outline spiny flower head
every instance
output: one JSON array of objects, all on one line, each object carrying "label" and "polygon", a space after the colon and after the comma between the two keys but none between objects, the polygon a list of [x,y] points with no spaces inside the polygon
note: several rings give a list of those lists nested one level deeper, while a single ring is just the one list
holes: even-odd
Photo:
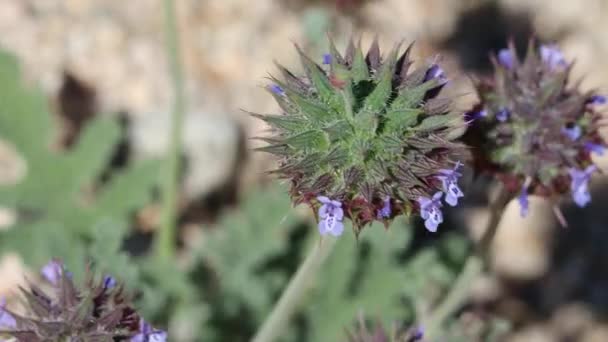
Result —
[{"label": "spiny flower head", "polygon": [[70,274],[59,260],[53,260],[41,269],[41,274],[51,287],[51,291],[45,291],[31,283],[28,290],[21,288],[29,313],[28,317],[19,315],[9,310],[0,302],[0,335],[4,334],[25,342],[68,341],[93,341],[97,342],[128,341],[166,341],[166,336],[143,322],[131,304],[122,286],[111,276],[98,277],[88,272],[83,288],[77,288]]},{"label": "spiny flower head", "polygon": [[357,321],[356,327],[354,331],[347,330],[348,342],[422,342],[424,337],[424,332],[422,328],[418,327],[407,329],[398,329],[395,327],[389,331],[379,322],[376,323],[370,328],[363,316],[360,316]]},{"label": "spiny flower head", "polygon": [[[272,127],[272,136],[263,138],[269,145],[258,149],[279,156],[280,167],[272,172],[291,182],[291,196],[295,203],[306,203],[318,211],[320,233],[337,235],[342,232],[342,218],[351,219],[357,233],[367,224],[375,220],[388,224],[394,217],[404,214],[428,212],[420,206],[424,199],[437,199],[434,195],[445,193],[449,204],[454,206],[463,195],[458,186],[460,161],[467,155],[464,145],[457,141],[463,131],[464,121],[462,113],[453,111],[451,99],[438,97],[439,92],[448,81],[442,68],[435,61],[414,69],[410,57],[411,45],[401,54],[400,43],[386,56],[381,56],[377,40],[373,42],[367,54],[351,40],[343,56],[330,40],[330,53],[323,55],[321,66],[314,62],[297,47],[306,75],[300,76],[278,65],[282,78],[273,77],[268,89],[278,103],[282,112],[278,115],[253,115],[267,122]],[[426,227],[436,230],[436,220]]]},{"label": "spiny flower head", "polygon": [[606,97],[590,92],[581,92],[577,86],[569,83],[571,66],[556,45],[542,45],[538,47],[532,42],[524,59],[520,61],[514,46],[501,50],[493,60],[495,67],[494,78],[476,81],[476,86],[481,102],[469,116],[470,126],[465,138],[474,147],[477,171],[488,171],[496,173],[512,193],[519,192],[519,200],[523,217],[528,213],[528,194],[551,197],[570,192],[576,204],[584,207],[590,200],[587,184],[591,175],[597,169],[592,165],[591,154],[603,154],[604,142],[598,132],[600,116],[596,106],[607,103]]}]

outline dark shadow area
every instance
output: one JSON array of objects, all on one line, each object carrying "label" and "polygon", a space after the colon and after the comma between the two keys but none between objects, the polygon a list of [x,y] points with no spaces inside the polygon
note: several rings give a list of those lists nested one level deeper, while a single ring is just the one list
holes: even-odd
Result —
[{"label": "dark shadow area", "polygon": [[62,85],[57,95],[57,113],[60,123],[60,132],[59,145],[63,148],[68,148],[75,143],[81,130],[88,121],[93,118],[97,110],[96,97],[96,92],[92,87],[81,80],[68,71],[64,71]]},{"label": "dark shadow area", "polygon": [[462,14],[459,18],[454,31],[451,36],[439,44],[445,49],[453,51],[458,57],[461,65],[466,71],[486,73],[491,70],[491,63],[489,57],[490,52],[495,52],[505,47],[511,38],[519,51],[524,52],[530,38],[534,33],[531,20],[527,13],[509,13],[494,2],[485,2],[487,3]]}]

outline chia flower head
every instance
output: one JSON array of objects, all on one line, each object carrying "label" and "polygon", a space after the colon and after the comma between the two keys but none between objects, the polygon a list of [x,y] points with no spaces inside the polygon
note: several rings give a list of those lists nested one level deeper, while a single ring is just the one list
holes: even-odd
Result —
[{"label": "chia flower head", "polygon": [[[448,80],[444,71],[435,60],[414,69],[410,56],[411,46],[401,53],[401,46],[397,45],[387,56],[381,56],[378,42],[374,41],[366,54],[351,41],[342,55],[330,41],[330,53],[322,59],[325,64],[316,64],[298,48],[305,71],[305,76],[299,76],[280,66],[281,79],[272,77],[272,82],[285,92],[280,95],[270,89],[281,109],[280,115],[253,115],[267,122],[271,127],[271,137],[260,138],[269,144],[259,149],[279,157],[279,168],[271,172],[291,182],[291,196],[295,203],[307,203],[319,213],[319,229],[322,234],[335,233],[342,230],[342,218],[349,218],[353,223],[357,234],[363,226],[375,220],[388,224],[398,215],[422,213],[419,198],[432,198],[435,193],[449,186],[454,194],[445,198],[454,203],[463,195],[456,183],[459,175],[453,167],[467,156],[467,149],[458,140],[464,129],[464,114],[453,111],[451,99],[437,97]],[[340,215],[322,216],[332,209]]]},{"label": "chia flower head", "polygon": [[408,329],[398,328],[395,325],[391,330],[387,330],[378,320],[371,328],[362,315],[360,315],[357,321],[356,328],[353,330],[346,329],[349,342],[422,342],[424,337],[424,330],[420,327],[413,327]]},{"label": "chia flower head", "polygon": [[[557,197],[570,192],[578,205],[584,205],[590,200],[586,186],[589,174],[585,173],[585,182],[577,182],[582,171],[592,166],[591,153],[603,153],[604,143],[598,132],[600,115],[597,106],[606,98],[593,92],[583,92],[569,82],[570,66],[556,45],[542,45],[538,48],[532,42],[525,58],[520,61],[513,46],[500,52],[494,59],[495,71],[493,78],[478,80],[475,86],[481,101],[472,112],[484,110],[488,113],[485,117],[477,117],[471,121],[465,138],[473,147],[476,171],[495,173],[512,193],[522,192],[519,199],[524,216],[528,209],[527,193],[547,197]],[[503,115],[506,109],[509,116]]]},{"label": "chia flower head", "polygon": [[34,285],[30,285],[29,290],[22,290],[26,305],[29,312],[29,316],[21,316],[5,308],[4,303],[0,303],[0,332],[15,338],[19,341],[30,341],[34,342],[55,341],[166,341],[166,334],[164,339],[152,339],[152,332],[157,334],[158,330],[153,330],[148,326],[144,333],[150,332],[145,339],[137,339],[142,333],[139,316],[131,304],[129,299],[125,294],[123,286],[117,282],[115,278],[109,276],[97,277],[89,271],[82,287],[77,287],[72,278],[71,274],[65,270],[65,266],[59,260],[53,260],[40,271],[51,288],[48,292]]}]

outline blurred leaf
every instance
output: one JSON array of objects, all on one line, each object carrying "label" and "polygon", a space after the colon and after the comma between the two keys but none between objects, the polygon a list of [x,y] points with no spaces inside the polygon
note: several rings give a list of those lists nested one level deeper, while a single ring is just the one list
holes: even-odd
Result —
[{"label": "blurred leaf", "polygon": [[389,322],[403,315],[404,306],[400,299],[406,279],[397,259],[397,253],[406,248],[411,238],[411,229],[407,225],[396,223],[387,232],[380,224],[365,228],[358,243],[352,233],[342,235],[318,279],[320,285],[315,293],[307,302],[306,312],[310,322],[310,341],[336,341],[344,339],[344,329],[351,326],[358,313],[362,311],[367,315]]},{"label": "blurred leaf", "polygon": [[[0,139],[12,144],[27,163],[27,174],[17,185],[0,188],[0,205],[15,210],[19,217],[13,227],[0,233],[0,249],[19,252],[27,263],[37,268],[53,257],[62,258],[78,276],[91,253],[103,259],[120,256],[103,255],[103,251],[118,251],[131,220],[131,215],[149,201],[152,188],[157,183],[159,162],[146,162],[135,165],[122,172],[115,172],[108,182],[100,184],[98,180],[115,150],[120,134],[118,123],[109,119],[94,119],[84,128],[77,143],[71,150],[59,152],[51,151],[52,138],[55,133],[46,99],[39,91],[24,84],[21,80],[16,60],[5,53],[0,52],[0,86],[2,93],[0,100]],[[106,242],[111,245],[91,247],[92,243]],[[104,266],[118,267],[108,260]],[[116,268],[118,274],[123,273]]]},{"label": "blurred leaf", "polygon": [[200,247],[200,256],[216,274],[220,285],[224,309],[230,313],[237,314],[241,303],[246,303],[253,317],[261,321],[274,302],[274,294],[285,282],[285,277],[274,274],[264,267],[275,258],[286,252],[291,227],[297,222],[296,218],[290,205],[290,200],[285,189],[279,186],[274,186],[263,191],[253,191],[244,199],[240,208],[226,215],[216,228],[208,233]]}]

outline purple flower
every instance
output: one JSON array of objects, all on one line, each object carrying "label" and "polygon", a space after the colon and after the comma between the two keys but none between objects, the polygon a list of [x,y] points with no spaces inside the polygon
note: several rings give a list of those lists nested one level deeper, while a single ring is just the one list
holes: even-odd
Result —
[{"label": "purple flower", "polygon": [[284,95],[285,93],[282,87],[276,84],[273,84],[269,86],[269,88],[270,90],[277,95]]},{"label": "purple flower", "polygon": [[52,260],[42,267],[41,272],[42,276],[49,282],[54,285],[58,285],[60,280],[62,276],[63,268],[63,263],[57,260]]},{"label": "purple flower", "polygon": [[117,284],[117,283],[116,279],[111,276],[106,275],[104,278],[103,284],[103,288],[107,290],[114,288]]},{"label": "purple flower", "polygon": [[425,221],[425,227],[431,232],[436,232],[439,224],[443,222],[443,216],[441,210],[441,198],[443,194],[441,191],[435,193],[431,199],[424,197],[419,197],[417,200],[420,206],[420,212],[421,216]]},{"label": "purple flower", "polygon": [[156,330],[149,324],[142,319],[140,321],[139,333],[132,337],[130,341],[133,342],[166,342],[168,337],[166,332],[161,330]]},{"label": "purple flower", "polygon": [[326,65],[330,65],[332,60],[332,55],[327,53],[323,55],[323,61],[322,63]]},{"label": "purple flower", "polygon": [[16,327],[16,321],[14,317],[9,313],[5,310],[6,302],[5,298],[0,298],[0,330],[9,329],[15,329]]},{"label": "purple flower", "polygon": [[508,109],[504,108],[502,108],[496,115],[496,119],[501,122],[505,122],[509,117],[510,113]]},{"label": "purple flower", "polygon": [[590,105],[602,105],[608,103],[608,99],[606,96],[598,95],[593,95],[588,99],[586,103]]},{"label": "purple flower", "polygon": [[416,327],[411,334],[411,336],[409,340],[411,342],[417,342],[422,340],[424,336],[424,332],[423,328],[419,327]]},{"label": "purple flower", "polygon": [[556,45],[540,45],[540,52],[542,60],[548,65],[550,69],[556,69],[561,68],[567,66],[567,64],[563,55],[563,54]]},{"label": "purple flower", "polygon": [[440,175],[436,177],[442,181],[443,192],[446,194],[445,201],[451,206],[456,206],[458,203],[458,198],[463,197],[464,195],[457,183],[462,174],[456,171],[462,164],[458,161],[452,170],[447,169],[443,169],[439,170]]},{"label": "purple flower", "polygon": [[572,127],[563,127],[561,131],[562,131],[563,134],[567,136],[570,140],[575,141],[579,139],[582,133],[581,127],[577,125],[573,125]]},{"label": "purple flower", "polygon": [[591,165],[583,170],[579,170],[575,168],[570,168],[569,173],[571,177],[571,188],[572,196],[574,201],[579,207],[583,207],[587,205],[591,200],[591,196],[589,192],[588,185],[591,175],[597,168],[595,165]]},{"label": "purple flower", "polygon": [[521,217],[526,217],[529,211],[529,204],[527,188],[526,186],[523,186],[519,195],[518,199],[520,206],[520,213]]},{"label": "purple flower", "polygon": [[481,110],[474,111],[470,111],[465,114],[465,119],[467,123],[474,121],[487,116],[487,111],[484,109],[479,109]]},{"label": "purple flower", "polygon": [[605,146],[601,144],[597,144],[592,142],[586,142],[584,145],[585,149],[590,152],[593,153],[595,153],[600,156],[603,156],[605,148]]},{"label": "purple flower", "polygon": [[322,236],[329,234],[337,237],[341,235],[343,231],[343,221],[344,213],[342,207],[342,202],[331,200],[327,197],[318,195],[317,200],[322,203],[322,205],[319,210],[319,222],[318,227],[319,231]]},{"label": "purple flower", "polygon": [[377,214],[377,218],[380,219],[390,218],[392,212],[391,207],[390,197],[388,196],[384,199],[383,203],[383,207],[379,210]]},{"label": "purple flower", "polygon": [[440,66],[436,64],[432,64],[427,71],[424,80],[425,82],[431,80],[435,79],[438,80],[440,85],[447,83],[447,78],[444,71]]},{"label": "purple flower", "polygon": [[498,60],[501,65],[508,69],[512,69],[514,65],[514,57],[510,49],[501,49],[498,53]]}]

